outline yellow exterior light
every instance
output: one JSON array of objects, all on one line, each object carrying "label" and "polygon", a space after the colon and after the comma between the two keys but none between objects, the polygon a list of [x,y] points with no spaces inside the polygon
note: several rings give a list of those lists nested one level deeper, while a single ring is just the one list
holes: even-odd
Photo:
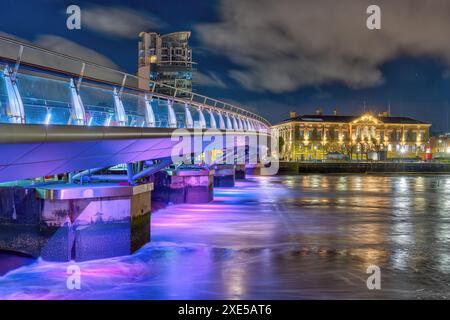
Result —
[{"label": "yellow exterior light", "polygon": [[[333,151],[343,153],[351,152],[353,157],[358,151],[354,147],[361,144],[366,146],[367,150],[389,152],[386,157],[398,157],[398,153],[405,156],[415,151],[417,156],[424,152],[423,147],[424,140],[428,133],[428,126],[419,127],[401,123],[385,123],[374,115],[369,113],[365,113],[352,120],[339,122],[339,118],[323,122],[309,121],[305,118],[302,124],[297,126],[303,135],[287,136],[285,140],[287,145],[291,145],[291,148],[286,148],[284,156],[288,159],[296,159],[301,161],[311,159],[322,159],[326,157],[328,153]],[[442,151],[450,153],[450,146],[445,143],[444,139],[441,139],[439,146]],[[406,136],[406,130],[417,130],[417,134],[414,141],[411,135]],[[358,154],[357,159],[363,159],[368,155]],[[325,133],[321,133],[310,135],[312,130]],[[286,124],[284,128],[290,128],[293,122]],[[390,136],[395,135],[394,142],[390,142]],[[324,129],[334,133],[329,135],[323,131]],[[408,143],[408,148],[404,146]],[[342,131],[345,128],[346,132]]]}]

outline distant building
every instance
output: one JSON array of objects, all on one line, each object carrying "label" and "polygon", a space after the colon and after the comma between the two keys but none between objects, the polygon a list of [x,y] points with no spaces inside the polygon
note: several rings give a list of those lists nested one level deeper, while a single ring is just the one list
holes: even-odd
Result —
[{"label": "distant building", "polygon": [[433,158],[450,158],[450,133],[445,133],[447,134],[441,134],[437,136],[434,136],[430,138],[430,145],[431,153],[433,154]]},{"label": "distant building", "polygon": [[[192,52],[188,42],[190,36],[190,32],[177,32],[163,35],[153,32],[142,32],[139,34],[138,57],[138,76],[144,78],[160,82],[181,90],[176,92],[176,96],[185,96],[190,95],[182,91],[192,92]],[[171,95],[175,94],[176,90],[157,86],[156,91],[164,94]],[[149,88],[147,81],[139,81],[139,87],[145,89]]]},{"label": "distant building", "polygon": [[281,139],[281,157],[287,160],[295,160],[338,159],[338,152],[348,159],[375,160],[410,158],[421,158],[426,151],[429,139],[429,129],[431,125],[408,117],[390,117],[385,112],[377,116],[367,113],[357,116],[339,116],[336,109],[332,115],[322,115],[320,109],[313,115],[296,116],[292,111],[290,118],[276,125],[272,126],[272,130],[278,131]]}]

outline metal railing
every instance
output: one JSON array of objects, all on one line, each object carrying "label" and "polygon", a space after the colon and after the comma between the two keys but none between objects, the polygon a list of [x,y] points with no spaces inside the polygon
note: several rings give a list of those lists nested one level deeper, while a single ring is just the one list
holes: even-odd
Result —
[{"label": "metal railing", "polygon": [[[242,108],[217,99],[171,86],[155,81],[130,74],[92,62],[49,50],[38,46],[14,39],[0,36],[0,60],[4,62],[3,67],[10,69],[5,73],[15,82],[17,77],[20,96],[24,94],[23,83],[30,80],[21,80],[27,78],[35,77],[47,81],[63,81],[66,85],[70,85],[67,79],[73,82],[86,108],[87,117],[84,124],[89,124],[92,115],[96,108],[106,108],[104,116],[114,117],[117,113],[117,107],[114,111],[114,103],[105,104],[101,105],[89,102],[85,92],[90,88],[111,93],[111,89],[117,90],[121,98],[125,95],[137,97],[142,100],[143,95],[148,95],[157,103],[152,109],[158,109],[161,104],[167,104],[182,105],[196,110],[202,114],[202,110],[211,110],[219,123],[217,115],[231,118],[231,123],[239,124],[232,129],[246,129],[267,130],[270,124],[267,120],[256,114]],[[59,101],[50,97],[31,97],[23,96],[23,106],[26,117],[32,108],[39,107],[54,111],[57,105],[71,107],[70,102],[64,101]],[[173,95],[162,94],[157,92],[161,88],[168,89]],[[0,89],[0,110],[4,104],[6,93],[2,97]],[[180,121],[183,113],[179,110],[175,114]],[[132,116],[134,111],[125,110],[128,117]],[[141,113],[133,116],[144,119],[145,115]],[[135,125],[146,126],[142,121],[137,121]],[[47,114],[44,122],[49,120]],[[126,125],[131,125],[130,119]],[[48,103],[55,100],[55,103]],[[226,124],[228,119],[224,119]]]}]

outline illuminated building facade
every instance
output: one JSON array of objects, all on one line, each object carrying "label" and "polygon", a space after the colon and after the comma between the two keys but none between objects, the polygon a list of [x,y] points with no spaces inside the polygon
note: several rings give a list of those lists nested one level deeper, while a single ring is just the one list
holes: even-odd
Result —
[{"label": "illuminated building facade", "polygon": [[450,133],[445,133],[447,134],[443,134],[436,136],[434,136],[430,138],[430,143],[431,153],[433,154],[433,158],[446,158],[446,159],[450,158]]},{"label": "illuminated building facade", "polygon": [[[159,93],[181,97],[189,95],[185,91],[192,92],[192,51],[189,45],[190,32],[177,32],[163,35],[153,32],[142,32],[139,34],[138,57],[138,75],[143,78],[160,82],[180,90],[175,93],[175,90],[167,87],[159,87],[154,89]],[[149,89],[147,81],[139,81],[139,87],[143,89]]]},{"label": "illuminated building facade", "polygon": [[296,116],[292,111],[290,118],[272,127],[272,130],[278,131],[280,138],[281,157],[286,160],[295,161],[318,160],[322,159],[339,160],[347,159],[358,160],[376,160],[421,158],[426,151],[429,139],[429,129],[431,125],[408,117],[391,117],[386,112],[376,116],[369,113],[365,113],[359,116],[339,116],[335,110],[334,115],[324,115],[318,110],[315,115]]}]

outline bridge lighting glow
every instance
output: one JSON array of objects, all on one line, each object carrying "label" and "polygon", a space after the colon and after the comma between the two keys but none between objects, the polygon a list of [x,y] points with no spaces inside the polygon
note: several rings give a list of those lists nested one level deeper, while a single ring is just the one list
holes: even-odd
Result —
[{"label": "bridge lighting glow", "polygon": [[88,125],[89,126],[93,125],[92,124],[93,118],[92,116],[89,118]]},{"label": "bridge lighting glow", "polygon": [[111,118],[111,115],[109,115],[105,122],[105,126],[110,126],[111,120],[112,116]]},{"label": "bridge lighting glow", "polygon": [[45,122],[44,120],[45,125],[49,125],[51,120],[51,115],[52,117],[50,110],[49,113],[48,111],[46,115]]}]

